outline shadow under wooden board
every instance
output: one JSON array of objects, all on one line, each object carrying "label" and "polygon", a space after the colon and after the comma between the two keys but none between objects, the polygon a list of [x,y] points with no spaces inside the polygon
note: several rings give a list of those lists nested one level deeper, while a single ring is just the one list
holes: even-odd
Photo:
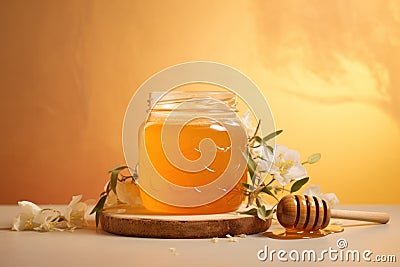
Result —
[{"label": "shadow under wooden board", "polygon": [[182,216],[136,214],[114,213],[104,211],[100,218],[102,229],[107,232],[119,235],[130,236],[134,237],[183,239],[186,238],[203,238],[224,237],[227,235],[253,234],[266,231],[271,225],[271,219],[264,221],[254,216],[235,213],[216,214],[206,215],[194,215]]}]

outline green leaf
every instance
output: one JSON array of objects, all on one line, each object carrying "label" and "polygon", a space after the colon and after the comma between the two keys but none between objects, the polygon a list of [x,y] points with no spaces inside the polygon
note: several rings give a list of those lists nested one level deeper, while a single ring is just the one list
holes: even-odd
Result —
[{"label": "green leaf", "polygon": [[263,138],[263,141],[266,142],[271,139],[274,138],[283,132],[283,130],[278,130],[274,132],[269,134]]},{"label": "green leaf", "polygon": [[252,208],[246,211],[245,211],[239,213],[244,214],[255,216],[257,216],[257,208]]},{"label": "green leaf", "polygon": [[261,219],[264,220],[271,218],[273,213],[273,209],[266,210],[265,206],[264,205],[257,208],[252,208],[246,211],[240,212],[240,214],[245,214],[249,215],[256,216]]},{"label": "green leaf", "polygon": [[106,191],[105,191],[107,195],[111,190],[110,183],[110,182],[109,180],[106,187]]},{"label": "green leaf", "polygon": [[257,165],[254,160],[253,158],[249,157],[248,166],[249,172],[251,179],[253,185],[256,185],[256,177],[255,173],[256,171]]},{"label": "green leaf", "polygon": [[248,150],[246,153],[243,153],[244,156],[247,160],[247,166],[250,177],[254,185],[254,181],[253,179],[256,168],[256,164],[253,158],[250,155]]},{"label": "green leaf", "polygon": [[321,159],[321,155],[320,153],[316,153],[308,157],[307,161],[309,164],[313,164],[317,162]]},{"label": "green leaf", "polygon": [[272,154],[273,152],[273,147],[269,145],[265,146],[268,148],[266,149],[269,149]]},{"label": "green leaf", "polygon": [[266,210],[266,219],[272,218],[272,216],[273,212],[272,214],[273,209],[268,209],[270,210]]},{"label": "green leaf", "polygon": [[120,166],[115,168],[108,171],[110,173],[114,172],[118,172],[118,173],[125,169],[129,168],[130,167],[123,165],[125,166]]},{"label": "green leaf", "polygon": [[262,207],[263,206],[262,203],[263,201],[260,196],[257,196],[256,199],[256,204],[258,208]]},{"label": "green leaf", "polygon": [[259,130],[261,123],[261,119],[259,119],[258,122],[257,126],[254,133],[254,136],[256,136]]},{"label": "green leaf", "polygon": [[98,225],[101,213],[102,213],[106,199],[107,199],[107,195],[104,195],[106,196],[101,197],[94,208],[92,210],[90,213],[91,214],[96,213],[96,227],[98,227]]},{"label": "green leaf", "polygon": [[304,177],[306,178],[303,178],[299,180],[294,183],[293,184],[291,187],[290,193],[292,193],[296,192],[301,189],[301,187],[309,181],[309,177]]},{"label": "green leaf", "polygon": [[118,177],[119,171],[112,171],[111,173],[110,182],[111,190],[116,194],[117,194],[116,192],[116,188],[118,180]]},{"label": "green leaf", "polygon": [[273,187],[269,186],[264,186],[260,192],[266,193],[267,194],[271,196],[277,201],[279,201],[277,197],[276,197],[274,193],[271,192],[271,188]]},{"label": "green leaf", "polygon": [[263,141],[261,137],[259,136],[255,136],[252,142],[251,143],[251,148],[257,148],[261,146],[262,145],[262,141]]},{"label": "green leaf", "polygon": [[106,195],[102,197],[101,197],[94,208],[92,209],[93,210],[89,213],[92,214],[98,210],[103,208],[105,201],[107,197]]},{"label": "green leaf", "polygon": [[275,197],[275,195],[271,192],[269,187],[268,186],[264,186],[260,192],[263,192],[271,196]]},{"label": "green leaf", "polygon": [[96,227],[97,229],[98,227],[98,226],[102,212],[102,210],[98,211],[97,211],[95,215]]}]

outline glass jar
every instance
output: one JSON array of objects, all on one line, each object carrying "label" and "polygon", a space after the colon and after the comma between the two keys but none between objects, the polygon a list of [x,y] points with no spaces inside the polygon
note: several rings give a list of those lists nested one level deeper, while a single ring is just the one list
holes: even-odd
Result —
[{"label": "glass jar", "polygon": [[242,183],[247,182],[247,163],[244,154],[246,150],[247,139],[246,132],[237,113],[236,104],[236,97],[233,93],[225,91],[172,91],[166,94],[162,92],[154,92],[150,94],[149,103],[149,113],[147,119],[141,126],[139,130],[139,162],[138,169],[140,193],[143,204],[148,210],[162,214],[206,214],[230,212],[238,209],[244,199]]}]

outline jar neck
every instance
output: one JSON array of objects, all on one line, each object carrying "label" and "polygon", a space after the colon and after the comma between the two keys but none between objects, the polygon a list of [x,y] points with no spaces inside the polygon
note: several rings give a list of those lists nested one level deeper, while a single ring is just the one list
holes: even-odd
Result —
[{"label": "jar neck", "polygon": [[224,91],[171,91],[166,94],[163,92],[151,92],[148,101],[149,109],[149,118],[162,118],[172,114],[178,119],[186,119],[197,115],[198,114],[206,114],[213,118],[232,118],[237,116],[237,99],[235,93]]}]

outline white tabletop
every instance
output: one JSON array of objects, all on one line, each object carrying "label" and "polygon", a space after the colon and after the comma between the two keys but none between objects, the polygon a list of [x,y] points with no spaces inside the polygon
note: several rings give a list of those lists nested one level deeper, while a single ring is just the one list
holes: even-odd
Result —
[{"label": "white tabletop", "polygon": [[[96,232],[94,228],[80,229],[72,233],[68,232],[50,232],[42,233],[29,231],[17,232],[5,229],[11,227],[12,220],[17,210],[17,206],[0,206],[0,266],[151,266],[271,266],[287,264],[294,266],[299,266],[299,262],[293,262],[289,257],[289,252],[294,258],[297,252],[301,255],[305,252],[306,260],[300,266],[322,266],[353,265],[351,252],[357,250],[361,255],[359,266],[400,266],[400,247],[399,243],[400,235],[400,205],[374,206],[359,205],[339,207],[345,209],[378,211],[389,212],[391,219],[388,225],[380,225],[342,220],[345,231],[320,238],[303,240],[281,240],[271,239],[259,234],[237,239],[237,242],[231,242],[226,238],[221,238],[215,243],[210,239],[194,239],[180,240],[125,237],[113,235],[100,230]],[[377,255],[395,255],[397,263],[371,263],[365,264],[363,253],[373,261]],[[325,258],[322,262],[308,262],[306,250],[315,250],[318,259],[324,250],[331,251],[332,258],[339,257],[336,261],[330,260],[328,253],[323,254]],[[287,259],[286,263],[278,259],[277,252],[273,256],[273,262],[268,258],[264,261],[260,261],[257,256],[260,250],[264,250],[268,248],[268,254],[273,250],[277,251],[282,250],[282,260]],[[339,249],[337,243],[339,239],[344,239],[347,243],[347,248]],[[280,226],[274,223],[270,230],[279,230]],[[350,262],[346,262],[346,254],[349,254]],[[339,259],[342,252],[343,260]],[[261,258],[266,254],[260,253]]]}]

